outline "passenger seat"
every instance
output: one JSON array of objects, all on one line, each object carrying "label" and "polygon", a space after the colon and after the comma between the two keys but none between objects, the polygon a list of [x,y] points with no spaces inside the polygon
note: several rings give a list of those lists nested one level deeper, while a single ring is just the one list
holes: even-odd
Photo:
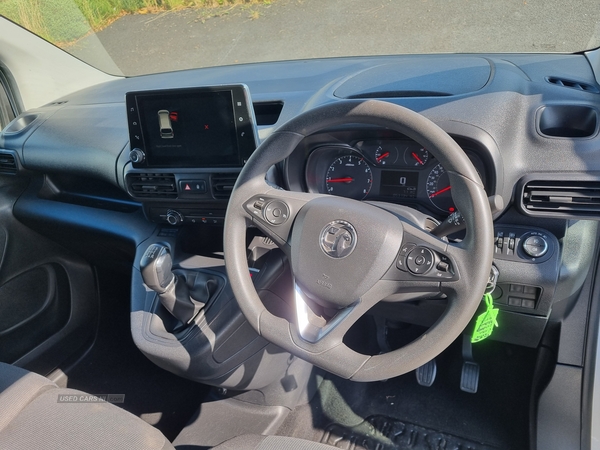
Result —
[{"label": "passenger seat", "polygon": [[174,448],[162,433],[134,415],[110,403],[85,401],[90,395],[77,390],[60,388],[48,379],[20,368],[0,362],[0,449],[23,450],[62,449],[60,450],[82,449],[173,450]]}]

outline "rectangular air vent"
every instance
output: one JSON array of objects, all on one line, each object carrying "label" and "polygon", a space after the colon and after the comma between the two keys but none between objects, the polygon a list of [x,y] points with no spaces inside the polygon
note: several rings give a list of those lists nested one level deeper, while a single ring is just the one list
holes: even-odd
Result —
[{"label": "rectangular air vent", "polygon": [[596,93],[600,93],[600,90],[595,86],[586,83],[570,80],[565,79],[557,77],[547,77],[546,80],[549,83],[563,87],[566,87],[588,92]]},{"label": "rectangular air vent", "polygon": [[175,176],[171,173],[129,173],[127,176],[127,185],[132,196],[140,198],[177,198],[177,190]]},{"label": "rectangular air vent", "polygon": [[17,174],[18,168],[15,157],[14,155],[7,153],[0,153],[0,173],[5,174]]},{"label": "rectangular air vent", "polygon": [[522,201],[521,206],[526,213],[535,216],[570,217],[583,218],[600,218],[600,181],[578,181],[533,180],[526,183],[523,188]]},{"label": "rectangular air vent", "polygon": [[220,174],[213,174],[211,177],[211,184],[213,197],[217,199],[228,199],[230,196],[234,186],[237,179],[238,173],[222,173]]},{"label": "rectangular air vent", "polygon": [[267,102],[253,103],[254,112],[257,125],[260,126],[266,126],[273,125],[277,122],[279,118],[284,105],[283,102],[277,101],[272,102]]}]

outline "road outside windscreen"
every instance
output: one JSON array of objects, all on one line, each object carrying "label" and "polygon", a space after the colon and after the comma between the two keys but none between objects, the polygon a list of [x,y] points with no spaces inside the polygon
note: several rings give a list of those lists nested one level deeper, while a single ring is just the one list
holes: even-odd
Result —
[{"label": "road outside windscreen", "polygon": [[96,35],[85,38],[70,47],[69,51],[111,72],[119,72],[98,50],[101,43],[123,74],[133,75],[202,67],[252,62],[337,56],[380,55],[411,53],[514,52],[571,52],[599,46],[600,6],[597,1],[523,0],[496,1],[478,0],[379,0],[275,0],[269,5],[226,7],[215,10],[184,10],[153,14],[124,16]]}]

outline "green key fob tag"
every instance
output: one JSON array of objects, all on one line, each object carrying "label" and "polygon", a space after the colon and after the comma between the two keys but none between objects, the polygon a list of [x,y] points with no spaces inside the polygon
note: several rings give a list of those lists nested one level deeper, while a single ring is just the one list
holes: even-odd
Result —
[{"label": "green key fob tag", "polygon": [[486,306],[486,311],[479,315],[477,318],[473,333],[471,338],[471,342],[474,343],[481,341],[487,338],[492,334],[494,327],[499,327],[496,319],[499,311],[499,309],[494,307],[492,298],[490,294],[485,294],[483,299],[485,300]]}]

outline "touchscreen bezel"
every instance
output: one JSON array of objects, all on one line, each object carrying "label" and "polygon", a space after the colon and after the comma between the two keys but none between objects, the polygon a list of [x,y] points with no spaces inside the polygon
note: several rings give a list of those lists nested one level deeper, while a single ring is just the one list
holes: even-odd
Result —
[{"label": "touchscreen bezel", "polygon": [[[244,165],[258,144],[255,118],[248,87],[242,84],[234,85],[225,85],[153,90],[127,92],[125,98],[126,102],[130,143],[130,150],[140,149],[143,153],[144,157],[142,161],[132,162],[134,168],[238,168]],[[168,136],[170,130],[162,128],[163,122],[159,114],[164,111],[158,111],[156,123],[147,119],[148,115],[144,109],[144,103],[150,101],[155,103],[164,98],[166,104],[172,98],[200,99],[208,98],[212,96],[231,97],[231,111],[220,111],[227,117],[230,128],[228,137],[233,147],[233,151],[221,158],[203,158],[201,141],[187,149],[184,156],[180,155],[170,158],[166,154],[166,150],[162,152],[153,145],[149,133],[149,126],[158,126],[160,119],[161,129],[161,136]]]}]

